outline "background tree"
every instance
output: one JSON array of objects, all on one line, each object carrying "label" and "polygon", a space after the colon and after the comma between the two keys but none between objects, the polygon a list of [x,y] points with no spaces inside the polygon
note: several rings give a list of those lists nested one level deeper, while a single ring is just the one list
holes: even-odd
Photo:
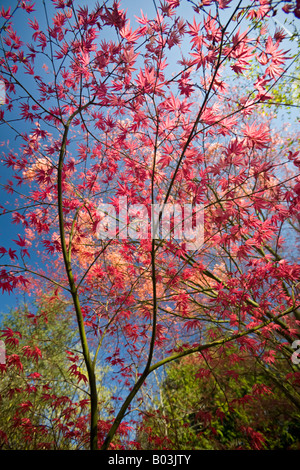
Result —
[{"label": "background tree", "polygon": [[[39,298],[37,304],[23,305],[13,310],[1,320],[1,337],[5,340],[6,352],[6,364],[1,365],[2,372],[0,394],[1,415],[0,419],[1,439],[1,449],[28,450],[51,449],[84,449],[88,447],[89,438],[88,423],[88,406],[89,400],[86,373],[79,341],[69,309],[70,303],[54,294]],[[99,418],[108,420],[111,409],[111,397],[114,391],[103,388],[100,380],[109,368],[98,370]]]},{"label": "background tree", "polygon": [[[299,217],[299,139],[296,131],[289,132],[265,115],[261,105],[272,100],[272,89],[291,67],[290,45],[284,31],[274,28],[271,19],[282,2],[206,0],[200,4],[190,1],[170,0],[152,4],[149,13],[126,12],[119,2],[90,3],[84,7],[71,0],[57,0],[33,6],[31,0],[16,2],[16,8],[1,9],[1,76],[6,92],[6,102],[0,114],[2,126],[14,135],[4,143],[2,163],[12,173],[4,187],[10,198],[2,202],[2,217],[19,226],[18,233],[1,247],[0,286],[4,292],[41,288],[46,292],[56,289],[70,300],[84,361],[89,394],[89,447],[106,449],[130,437],[130,415],[139,403],[141,389],[154,372],[177,359],[213,353],[231,343],[238,350],[236,360],[247,351],[257,360],[267,364],[279,360],[281,350],[291,359],[293,341],[299,337],[299,263],[290,254],[286,228]],[[191,235],[166,237],[143,236],[142,220],[150,220],[150,205],[167,203],[178,206],[203,204],[205,215],[203,243],[190,247]],[[100,418],[96,368],[98,358],[112,369],[108,379],[116,385],[116,404],[111,422]],[[119,231],[113,237],[101,203],[114,207]],[[260,64],[256,74],[252,74],[250,59]],[[297,378],[297,365],[291,363],[291,380]],[[73,377],[84,379],[74,361]],[[130,211],[125,215],[119,201],[126,201]],[[157,214],[162,219],[164,205]]]},{"label": "background tree", "polygon": [[[143,448],[153,449],[196,450],[208,449],[213,450],[254,449],[278,450],[299,449],[300,441],[299,414],[299,382],[290,381],[290,364],[288,358],[281,358],[279,370],[271,365],[266,366],[248,353],[242,354],[233,348],[229,347],[224,350],[219,349],[213,358],[191,356],[169,365],[160,392],[150,408],[142,410],[143,422],[137,438]],[[232,358],[238,353],[239,362]]]}]

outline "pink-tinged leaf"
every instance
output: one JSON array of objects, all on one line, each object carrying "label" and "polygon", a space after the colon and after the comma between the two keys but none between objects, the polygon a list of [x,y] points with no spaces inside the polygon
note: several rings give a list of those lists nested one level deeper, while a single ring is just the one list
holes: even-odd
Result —
[{"label": "pink-tinged leaf", "polygon": [[12,346],[17,346],[19,343],[19,338],[22,338],[22,336],[20,332],[16,331],[14,331],[8,327],[6,329],[0,330],[1,334],[0,336],[4,338],[6,343],[11,345]]},{"label": "pink-tinged leaf", "polygon": [[276,354],[275,351],[267,351],[263,356],[262,358],[265,362],[269,364],[273,364],[274,363],[276,358]]},{"label": "pink-tinged leaf", "polygon": [[32,66],[28,63],[24,66],[25,70],[25,74],[34,75],[34,70]]},{"label": "pink-tinged leaf", "polygon": [[264,384],[255,384],[252,389],[253,396],[254,395],[259,395],[257,396],[264,395],[269,395],[273,393],[270,387],[269,387]]},{"label": "pink-tinged leaf", "polygon": [[199,35],[200,30],[201,26],[201,23],[197,24],[194,16],[193,20],[193,24],[188,23],[189,28],[190,30],[189,32],[192,37],[198,37]]},{"label": "pink-tinged leaf", "polygon": [[14,354],[10,354],[12,355],[7,356],[6,361],[7,366],[13,366],[17,367],[20,371],[23,371],[23,363],[22,365],[21,360],[19,356],[20,355]]},{"label": "pink-tinged leaf", "polygon": [[11,14],[11,7],[10,7],[6,10],[5,11],[3,5],[2,8],[0,12],[0,17],[4,18],[5,19],[10,19],[11,17],[10,12]]},{"label": "pink-tinged leaf", "polygon": [[36,346],[33,347],[29,346],[25,346],[22,348],[23,354],[23,356],[27,357],[29,359],[31,358],[37,362],[39,358],[42,358],[42,354],[40,349]]},{"label": "pink-tinged leaf", "polygon": [[132,32],[132,28],[130,28],[130,21],[128,21],[126,25],[121,29],[120,30],[120,34],[122,38],[127,40],[127,42],[132,43],[136,42],[136,40],[141,36],[140,31],[138,31]]},{"label": "pink-tinged leaf", "polygon": [[252,147],[256,147],[258,149],[262,149],[268,147],[269,144],[271,140],[270,133],[269,129],[263,124],[258,125],[254,121],[254,123],[250,125],[246,124],[244,131],[244,134],[247,140],[247,142],[250,148]]},{"label": "pink-tinged leaf", "polygon": [[29,373],[28,378],[37,379],[41,378],[42,376],[40,373],[36,372],[30,374]]},{"label": "pink-tinged leaf", "polygon": [[24,247],[26,244],[25,238],[22,238],[18,233],[18,236],[19,240],[13,240],[16,244],[22,247]]},{"label": "pink-tinged leaf", "polygon": [[211,373],[211,370],[209,369],[202,368],[198,369],[198,370],[195,376],[195,377],[201,379],[210,377]]},{"label": "pink-tinged leaf", "polygon": [[233,378],[236,381],[238,381],[239,377],[239,373],[235,370],[229,370],[225,372],[226,375]]},{"label": "pink-tinged leaf", "polygon": [[20,7],[26,11],[27,13],[31,13],[36,10],[34,8],[35,3],[31,4],[30,0],[22,0],[20,4]]},{"label": "pink-tinged leaf", "polygon": [[264,446],[265,442],[265,438],[264,437],[261,433],[256,431],[252,428],[249,426],[243,426],[242,425],[241,430],[249,439],[253,450],[261,450]]},{"label": "pink-tinged leaf", "polygon": [[33,405],[31,401],[29,400],[25,402],[24,402],[19,405],[19,407],[21,411],[21,412],[25,412],[29,410]]},{"label": "pink-tinged leaf", "polygon": [[30,257],[30,255],[27,249],[21,249],[21,256],[24,257],[26,255],[29,259]]},{"label": "pink-tinged leaf", "polygon": [[217,0],[218,5],[220,9],[224,9],[228,8],[232,0]]},{"label": "pink-tinged leaf", "polygon": [[34,20],[29,20],[28,25],[29,23],[30,27],[36,31],[40,30],[39,29],[39,25],[35,17]]},{"label": "pink-tinged leaf", "polygon": [[16,250],[12,250],[10,247],[8,253],[10,257],[10,258],[12,261],[19,258],[18,257],[16,254]]}]

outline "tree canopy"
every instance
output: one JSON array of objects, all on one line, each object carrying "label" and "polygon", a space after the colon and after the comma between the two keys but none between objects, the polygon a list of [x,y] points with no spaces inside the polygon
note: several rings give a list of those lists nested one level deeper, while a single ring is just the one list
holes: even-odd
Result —
[{"label": "tree canopy", "polygon": [[[60,368],[50,369],[49,386],[57,379],[55,396],[64,393],[66,369],[69,381],[89,393],[82,399],[77,387],[74,397],[51,402],[52,417],[65,416],[58,423],[57,447],[86,445],[91,449],[138,448],[150,432],[138,431],[146,397],[155,394],[164,367],[168,367],[178,383],[190,367],[201,375],[198,394],[186,393],[196,425],[204,427],[204,413],[218,412],[219,423],[211,423],[201,438],[204,446],[232,446],[231,438],[250,446],[289,446],[296,443],[295,431],[279,444],[275,436],[281,424],[274,425],[271,410],[266,424],[261,423],[262,407],[273,400],[283,412],[282,430],[290,416],[298,417],[300,371],[296,347],[300,345],[299,248],[300,169],[298,114],[286,115],[287,104],[297,110],[290,79],[297,75],[298,42],[290,23],[297,25],[300,10],[298,2],[250,0],[161,0],[134,5],[128,1],[89,1],[85,7],[76,0],[53,0],[46,2],[19,1],[1,10],[0,55],[2,155],[1,242],[0,288],[4,294],[25,296],[27,306],[49,300],[43,314],[37,309],[30,320],[30,333],[26,339],[25,308],[17,324],[14,315],[2,330],[1,337],[9,347],[6,363],[1,365],[4,384],[12,382],[14,369],[24,381],[22,356],[28,359],[25,375],[48,373],[47,350],[43,356],[40,343],[49,332],[52,362],[57,356]],[[29,436],[44,432],[45,422],[30,418],[46,411],[39,386],[27,398],[19,382],[15,385],[23,399],[6,410],[9,421],[20,415],[17,426]],[[65,324],[52,310],[52,302],[63,302],[67,310],[66,338],[60,336]],[[238,421],[229,417],[227,405],[236,399],[241,407],[248,396]],[[166,410],[155,407],[168,417],[182,396],[175,392]],[[1,437],[4,447],[10,440],[9,426],[2,424]],[[201,409],[201,399],[214,391],[212,404]],[[179,438],[171,436],[170,445],[186,445],[185,433]],[[112,389],[114,394],[103,416],[101,406]],[[73,338],[78,342],[78,354],[71,349]],[[40,434],[35,444],[42,447],[45,440]],[[162,417],[158,416],[152,428],[157,430]],[[48,315],[53,315],[50,329],[45,322]],[[12,446],[19,446],[21,438],[18,434]],[[26,423],[22,419],[21,409],[26,411]],[[35,337],[35,321],[40,327]],[[249,370],[240,364],[244,358]],[[178,408],[174,416],[181,419]]]}]

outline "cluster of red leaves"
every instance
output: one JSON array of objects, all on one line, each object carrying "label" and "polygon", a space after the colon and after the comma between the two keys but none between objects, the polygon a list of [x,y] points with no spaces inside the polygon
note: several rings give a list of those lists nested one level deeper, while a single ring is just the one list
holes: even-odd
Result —
[{"label": "cluster of red leaves", "polygon": [[[1,388],[0,403],[8,398],[14,403],[13,412],[8,418],[9,425],[5,424],[5,430],[0,429],[0,448],[9,450],[15,441],[14,434],[16,430],[23,440],[17,443],[18,448],[24,448],[38,450],[48,450],[60,448],[88,448],[89,440],[89,399],[73,400],[68,396],[55,394],[52,389],[52,385],[47,384],[39,371],[31,372],[33,364],[39,370],[39,361],[43,361],[41,349],[34,345],[20,346],[21,333],[8,328],[2,329],[0,337],[4,339],[6,350],[5,363],[0,364],[2,383],[7,385]],[[67,351],[67,357],[72,363],[70,369],[71,379],[73,375],[76,381],[86,383],[86,376],[78,370],[77,362],[80,357],[71,351]],[[124,421],[118,432],[119,442],[111,448],[118,449],[124,448],[122,441],[127,439],[132,430],[129,424]],[[101,445],[111,425],[111,419],[98,419],[98,432],[99,446]],[[44,421],[42,424],[39,408],[35,406],[37,402],[43,403],[43,415]],[[13,386],[13,377],[20,377],[20,386]],[[12,383],[8,383],[11,377]],[[33,323],[35,318],[31,318]]]},{"label": "cluster of red leaves", "polygon": [[300,4],[299,0],[296,0],[296,2],[290,1],[289,3],[285,3],[285,4],[282,8],[282,9],[285,13],[289,13],[292,12],[295,16],[296,18],[300,19]]}]

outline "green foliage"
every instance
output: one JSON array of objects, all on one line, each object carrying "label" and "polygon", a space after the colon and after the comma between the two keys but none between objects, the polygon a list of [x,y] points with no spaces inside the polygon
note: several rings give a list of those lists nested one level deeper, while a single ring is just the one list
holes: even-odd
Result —
[{"label": "green foliage", "polygon": [[265,449],[269,450],[282,449],[298,449],[300,445],[300,403],[295,397],[299,396],[299,379],[293,390],[295,396],[293,401],[287,394],[287,389],[279,387],[272,379],[271,369],[249,356],[244,355],[239,362],[231,363],[234,353],[231,352],[225,361],[217,360],[209,364],[203,358],[185,359],[168,367],[165,379],[160,391],[160,398],[156,400],[151,410],[145,410],[143,425],[138,438],[143,448],[185,450],[204,450]]},{"label": "green foliage", "polygon": [[[272,91],[274,97],[273,102],[279,105],[284,104],[290,112],[292,108],[300,106],[300,61],[299,56],[296,60],[294,69],[292,74],[290,75],[287,74],[280,82]],[[299,114],[299,112],[296,113]]]},{"label": "green foliage", "polygon": [[[86,373],[75,328],[72,324],[72,316],[65,301],[54,297],[44,296],[37,307],[25,305],[12,311],[3,319],[1,328],[6,347],[6,365],[2,369],[0,391],[0,444],[2,449],[24,450],[47,449],[65,449],[88,448],[88,423],[89,403],[88,388],[84,380]],[[99,415],[103,417],[109,411],[108,406],[111,393],[99,383],[98,392],[101,397]],[[105,369],[98,374],[101,380]],[[11,332],[9,337],[6,333]],[[76,369],[77,375],[73,374]]]}]

